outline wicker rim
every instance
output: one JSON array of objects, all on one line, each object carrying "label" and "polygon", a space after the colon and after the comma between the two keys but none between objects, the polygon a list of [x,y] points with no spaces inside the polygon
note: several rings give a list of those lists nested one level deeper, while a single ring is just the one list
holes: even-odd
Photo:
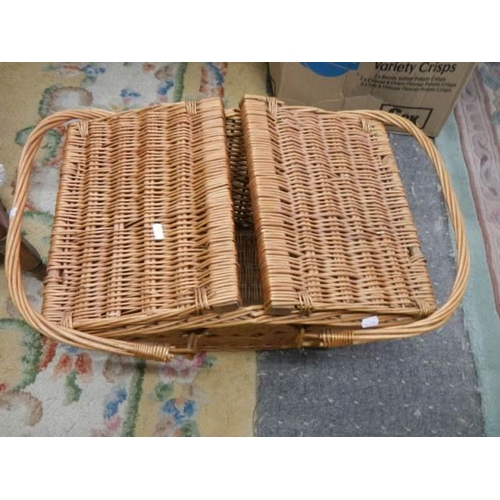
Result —
[{"label": "wicker rim", "polygon": [[[35,329],[53,340],[79,347],[100,350],[122,355],[134,356],[161,361],[169,361],[173,354],[189,354],[193,350],[185,349],[177,349],[167,344],[159,344],[135,342],[99,337],[50,322],[33,308],[28,299],[22,282],[20,258],[22,216],[25,208],[32,164],[46,132],[71,120],[80,119],[102,119],[113,115],[113,112],[95,109],[83,109],[58,112],[42,120],[29,136],[21,154],[6,246],[5,267],[9,289],[14,304],[28,323]],[[394,326],[370,329],[352,329],[352,334],[358,343],[412,336],[433,330],[443,325],[447,321],[459,304],[465,292],[470,263],[463,220],[449,177],[439,153],[430,139],[417,127],[407,119],[381,111],[364,111],[336,111],[339,116],[353,116],[369,118],[397,127],[414,136],[429,157],[437,172],[456,239],[457,263],[457,274],[448,299],[440,308],[428,317],[403,326]],[[310,108],[319,113],[331,113],[331,112]],[[269,98],[259,97],[265,101]]]}]

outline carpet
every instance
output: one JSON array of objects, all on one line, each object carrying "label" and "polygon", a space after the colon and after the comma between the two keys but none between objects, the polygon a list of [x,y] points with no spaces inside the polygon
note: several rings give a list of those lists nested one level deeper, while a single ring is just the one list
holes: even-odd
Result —
[{"label": "carpet", "polygon": [[[347,436],[436,435],[470,436],[500,434],[499,339],[498,317],[493,290],[497,273],[500,217],[495,208],[500,150],[498,141],[500,70],[496,65],[479,65],[437,143],[448,165],[464,211],[472,255],[472,279],[463,307],[438,331],[411,340],[380,343],[327,351],[323,350],[201,354],[190,360],[179,358],[167,365],[89,352],[43,340],[21,320],[8,297],[4,275],[0,267],[0,435],[121,436],[270,436]],[[16,164],[27,134],[42,117],[62,109],[91,106],[120,110],[161,102],[220,95],[228,106],[235,106],[244,93],[266,94],[266,64],[214,63],[39,63],[36,64],[0,64],[0,127],[1,199],[10,208]],[[443,201],[432,167],[410,137],[391,136],[439,302],[445,300],[454,275],[454,252]],[[34,168],[28,209],[24,215],[26,235],[45,258],[48,249],[62,138],[59,130],[49,134]],[[41,284],[26,274],[24,279],[33,303],[40,304]]]}]

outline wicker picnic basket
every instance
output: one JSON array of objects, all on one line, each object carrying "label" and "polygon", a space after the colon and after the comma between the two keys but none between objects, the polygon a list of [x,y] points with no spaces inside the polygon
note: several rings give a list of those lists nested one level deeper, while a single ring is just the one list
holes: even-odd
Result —
[{"label": "wicker picnic basket", "polygon": [[[21,155],[7,246],[6,269],[12,300],[28,323],[44,335],[75,346],[165,361],[175,354],[191,354],[205,350],[272,349],[345,346],[380,340],[409,337],[438,328],[448,320],[463,296],[470,266],[462,218],[443,163],[432,142],[416,127],[404,118],[378,111],[329,112],[313,108],[287,106],[273,98],[246,95],[239,108],[225,111],[219,98],[162,105],[119,113],[93,109],[65,111],[44,118],[29,137]],[[438,308],[405,194],[384,125],[395,126],[413,135],[427,153],[437,170],[456,237],[457,275],[448,301]],[[47,130],[68,122],[41,314],[30,305],[22,284],[19,257],[22,218],[33,160]]]}]

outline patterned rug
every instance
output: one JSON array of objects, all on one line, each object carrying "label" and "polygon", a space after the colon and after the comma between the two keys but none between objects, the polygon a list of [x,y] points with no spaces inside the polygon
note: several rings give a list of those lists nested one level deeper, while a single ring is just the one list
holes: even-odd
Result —
[{"label": "patterned rug", "polygon": [[456,104],[454,112],[436,141],[452,176],[466,222],[466,227],[471,255],[471,271],[468,289],[463,305],[466,323],[476,363],[486,435],[500,436],[500,244],[500,63],[479,63]]},{"label": "patterned rug", "polygon": [[455,108],[455,117],[459,128],[461,145],[470,180],[470,184],[485,245],[487,260],[492,282],[497,314],[500,313],[500,154],[500,63],[480,64],[471,78]]},{"label": "patterned rug", "polygon": [[[413,341],[376,344],[326,353],[322,351],[278,353],[246,353],[198,355],[192,360],[178,358],[168,365],[84,351],[44,340],[21,320],[8,295],[2,266],[0,272],[0,436],[158,436],[337,435],[431,435],[436,434],[477,435],[483,433],[481,409],[487,435],[500,435],[500,323],[499,319],[500,249],[500,65],[481,63],[468,84],[446,126],[436,142],[450,170],[466,221],[472,257],[471,281],[463,307],[447,326],[449,332],[438,332]],[[41,118],[62,109],[92,106],[120,111],[145,105],[219,95],[229,107],[236,105],[244,93],[266,94],[266,64],[212,63],[25,63],[0,65],[0,196],[7,208],[11,205],[16,166],[25,137]],[[28,238],[46,259],[56,191],[62,139],[61,130],[50,132],[34,168],[24,228]],[[436,185],[426,186],[409,178],[420,206],[417,224],[435,229],[435,234],[446,234],[423,199]],[[435,269],[447,266],[446,279],[453,274],[448,242],[429,257]],[[24,279],[32,303],[40,305],[41,284],[27,274]],[[404,138],[393,141],[403,156],[413,155],[411,140]],[[432,354],[441,349],[442,360]],[[474,355],[474,368],[467,335]],[[450,287],[446,281],[443,293]]]}]

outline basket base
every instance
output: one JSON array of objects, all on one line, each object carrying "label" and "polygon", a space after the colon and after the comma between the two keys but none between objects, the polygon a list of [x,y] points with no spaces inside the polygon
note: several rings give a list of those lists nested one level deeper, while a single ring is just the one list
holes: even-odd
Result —
[{"label": "basket base", "polygon": [[[281,349],[314,348],[323,348],[342,347],[366,342],[362,339],[355,339],[351,330],[343,329],[326,329],[322,326],[310,326],[306,328],[295,325],[246,325],[236,328],[214,328],[189,332],[170,333],[166,335],[148,336],[147,343],[152,342],[156,344],[167,343],[172,347],[170,352],[181,354],[193,354],[204,351],[276,350]],[[139,343],[145,339],[132,335],[128,340]]]}]

